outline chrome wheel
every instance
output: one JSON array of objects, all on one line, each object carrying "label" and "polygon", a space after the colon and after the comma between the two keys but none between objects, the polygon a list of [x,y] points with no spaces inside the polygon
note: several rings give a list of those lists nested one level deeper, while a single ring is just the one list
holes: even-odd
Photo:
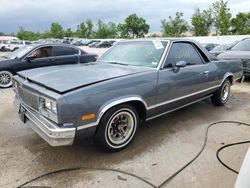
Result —
[{"label": "chrome wheel", "polygon": [[228,99],[230,91],[230,83],[228,82],[226,82],[223,87],[221,91],[221,97],[222,101],[226,101]]},{"label": "chrome wheel", "polygon": [[133,137],[134,134],[136,130],[137,123],[136,118],[136,114],[135,116],[134,112],[129,109],[121,109],[112,116],[111,117],[108,122],[108,126],[106,128],[106,138],[108,141],[112,146],[113,147],[121,147],[125,145],[130,142],[130,141]]},{"label": "chrome wheel", "polygon": [[12,73],[11,73],[7,71],[0,71],[0,87],[5,88],[10,87],[12,84],[12,75],[13,77]]}]

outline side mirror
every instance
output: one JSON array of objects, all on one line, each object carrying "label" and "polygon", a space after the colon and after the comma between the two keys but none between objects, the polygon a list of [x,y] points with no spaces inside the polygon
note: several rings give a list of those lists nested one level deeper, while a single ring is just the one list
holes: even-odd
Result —
[{"label": "side mirror", "polygon": [[31,62],[32,60],[36,58],[36,55],[30,55],[26,57],[27,62]]},{"label": "side mirror", "polygon": [[182,68],[180,67],[185,67],[187,64],[187,62],[185,61],[178,61],[175,65],[175,67]]},{"label": "side mirror", "polygon": [[175,73],[179,71],[179,69],[186,66],[187,64],[187,62],[185,61],[178,61],[173,68],[173,70]]}]

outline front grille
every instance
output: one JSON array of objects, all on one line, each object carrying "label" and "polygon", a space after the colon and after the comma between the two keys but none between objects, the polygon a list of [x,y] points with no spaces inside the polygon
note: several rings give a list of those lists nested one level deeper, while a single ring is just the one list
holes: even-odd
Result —
[{"label": "front grille", "polygon": [[17,86],[18,94],[19,97],[22,102],[33,109],[38,111],[39,109],[39,97],[21,88],[19,87],[21,86]]}]

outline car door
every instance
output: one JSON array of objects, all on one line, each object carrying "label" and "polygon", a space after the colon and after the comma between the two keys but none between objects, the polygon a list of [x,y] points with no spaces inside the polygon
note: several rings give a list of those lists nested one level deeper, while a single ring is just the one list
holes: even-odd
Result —
[{"label": "car door", "polygon": [[32,51],[26,56],[22,59],[21,63],[20,63],[12,69],[16,72],[29,69],[37,68],[46,66],[50,66],[54,63],[52,55],[52,46],[45,46],[37,48]]},{"label": "car door", "polygon": [[[210,63],[206,63],[199,53],[197,49],[193,43],[185,42],[176,42],[172,44],[169,52],[164,64],[163,69],[158,71],[158,84],[156,104],[155,107],[159,107],[157,114],[159,111],[168,111],[179,107],[197,100],[207,95],[207,90],[209,87],[211,80],[209,73],[210,69]],[[175,67],[176,62],[185,61],[187,66],[178,68]]]},{"label": "car door", "polygon": [[55,64],[59,65],[70,64],[74,64],[78,63],[79,59],[80,50],[77,49],[70,46],[63,46],[57,45],[59,46],[53,46],[53,55],[55,58]]}]

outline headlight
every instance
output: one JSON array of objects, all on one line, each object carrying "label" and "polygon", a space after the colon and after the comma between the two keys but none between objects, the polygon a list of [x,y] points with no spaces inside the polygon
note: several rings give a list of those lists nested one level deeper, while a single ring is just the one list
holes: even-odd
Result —
[{"label": "headlight", "polygon": [[44,98],[40,98],[40,104],[41,108],[47,110],[45,111],[54,112],[52,113],[57,114],[57,105],[56,101],[50,100],[52,99]]}]

